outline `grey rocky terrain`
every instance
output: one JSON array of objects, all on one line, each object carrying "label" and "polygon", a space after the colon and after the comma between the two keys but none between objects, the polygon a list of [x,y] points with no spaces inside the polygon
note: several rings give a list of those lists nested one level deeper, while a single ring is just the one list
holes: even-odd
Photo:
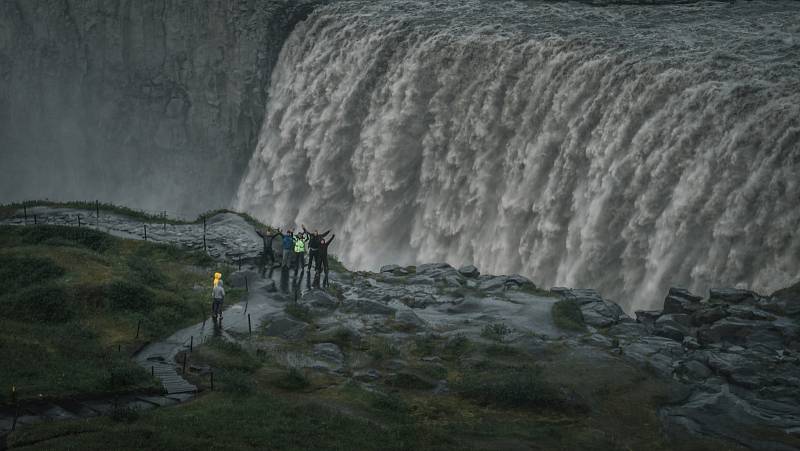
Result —
[{"label": "grey rocky terrain", "polygon": [[[245,336],[244,314],[250,313],[260,338],[247,343],[288,368],[309,369],[343,381],[353,381],[370,386],[376,382],[410,384],[436,394],[449,391],[447,379],[440,374],[442,358],[436,353],[411,355],[424,339],[444,343],[444,349],[462,340],[520,349],[533,356],[561,351],[550,359],[578,359],[587,370],[602,372],[616,366],[635,365],[673,389],[658,411],[663,429],[672,436],[692,435],[722,439],[748,448],[770,450],[797,449],[800,439],[800,304],[790,295],[764,296],[744,289],[712,289],[705,297],[677,288],[669,289],[660,311],[636,311],[633,317],[595,290],[557,287],[545,291],[521,275],[483,275],[473,265],[456,268],[443,262],[412,266],[386,265],[377,272],[353,272],[335,265],[329,290],[307,289],[304,281],[296,292],[281,283],[281,269],[263,280],[252,263],[262,244],[251,225],[235,214],[221,214],[208,220],[208,249],[216,257],[235,262],[241,254],[247,257],[241,269],[227,277],[237,287],[250,280],[251,289],[245,302],[229,307],[225,336],[232,340]],[[213,332],[198,325],[179,332],[162,344],[154,344],[140,359],[145,366],[156,360],[169,363],[191,334],[201,339]],[[154,228],[147,238],[198,248],[198,232],[202,247],[202,223]],[[551,309],[558,302],[574,303],[580,311],[585,331],[569,331],[557,326]],[[101,229],[139,240],[142,223],[122,216],[101,214]],[[35,210],[42,222],[57,223],[79,214],[75,210],[40,208]],[[380,365],[353,343],[379,340],[386,350]],[[301,315],[289,310],[296,297]],[[19,225],[19,217],[2,221]],[[479,364],[468,359],[458,365]]]}]

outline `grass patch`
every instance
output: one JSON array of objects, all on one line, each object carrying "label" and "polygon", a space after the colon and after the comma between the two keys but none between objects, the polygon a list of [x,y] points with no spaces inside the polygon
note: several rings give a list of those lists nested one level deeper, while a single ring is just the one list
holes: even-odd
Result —
[{"label": "grass patch", "polygon": [[309,307],[296,303],[289,303],[284,309],[285,313],[290,316],[298,320],[308,323],[312,322],[313,318],[311,310]]},{"label": "grass patch", "polygon": [[368,347],[367,354],[374,360],[379,362],[393,358],[398,356],[400,352],[387,338],[379,336],[371,338],[368,342]]},{"label": "grass patch", "polygon": [[492,323],[484,326],[481,332],[481,337],[491,340],[499,342],[503,342],[506,338],[512,331],[510,328],[503,323]]},{"label": "grass patch", "polygon": [[586,326],[580,308],[574,300],[563,299],[552,305],[551,314],[554,322],[557,327],[567,330],[581,332],[586,331]]},{"label": "grass patch", "polygon": [[442,357],[448,360],[457,360],[471,351],[473,346],[470,340],[462,334],[458,334],[447,341],[443,348]]},{"label": "grass patch", "polygon": [[477,401],[482,404],[524,408],[557,408],[563,406],[563,401],[557,389],[545,382],[541,376],[541,368],[534,366],[523,366],[525,367],[491,369],[463,374],[452,387],[460,396]]},{"label": "grass patch", "polygon": [[252,373],[259,369],[262,365],[261,360],[246,350],[238,343],[232,341],[228,341],[222,338],[214,337],[206,342],[195,350],[192,360],[196,362],[203,362],[215,368],[236,371],[244,373]]},{"label": "grass patch", "polygon": [[[43,397],[56,398],[63,396],[98,395],[156,387],[149,375],[129,361],[129,355],[146,341],[162,337],[185,325],[201,321],[208,310],[211,275],[216,268],[199,269],[197,255],[175,247],[122,239],[84,228],[57,226],[0,226],[0,274],[10,289],[0,291],[0,331],[0,359],[3,369],[0,373],[0,387],[17,386],[20,400]],[[7,390],[0,390],[0,403],[8,398]],[[235,299],[240,289],[229,291],[229,300]]]},{"label": "grass patch", "polygon": [[311,383],[304,373],[296,368],[292,368],[280,375],[271,383],[276,387],[289,391],[302,390],[310,386]]}]

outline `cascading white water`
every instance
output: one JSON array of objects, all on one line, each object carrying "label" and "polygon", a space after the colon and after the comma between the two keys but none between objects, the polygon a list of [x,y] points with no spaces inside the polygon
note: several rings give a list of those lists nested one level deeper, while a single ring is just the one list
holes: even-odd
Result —
[{"label": "cascading white water", "polygon": [[659,306],[668,286],[682,285],[699,292],[713,285],[738,285],[769,291],[793,281],[800,271],[800,94],[800,4],[789,2],[706,3],[692,6],[595,8],[573,4],[467,1],[346,2],[323,7],[298,26],[285,45],[273,77],[268,111],[259,142],[237,196],[236,206],[277,225],[304,224],[336,231],[335,253],[351,266],[375,269],[379,264],[445,261],[455,265],[473,263],[486,273],[521,273],[546,286],[594,287],[632,310]]}]

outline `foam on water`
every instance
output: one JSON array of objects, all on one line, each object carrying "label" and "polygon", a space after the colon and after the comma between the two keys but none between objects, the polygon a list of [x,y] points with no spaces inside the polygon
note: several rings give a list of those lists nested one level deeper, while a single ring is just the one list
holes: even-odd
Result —
[{"label": "foam on water", "polygon": [[356,268],[376,268],[379,264],[445,261],[455,264],[475,263],[484,273],[523,273],[544,286],[593,287],[631,309],[659,306],[668,285],[681,285],[700,292],[712,285],[740,285],[769,292],[797,278],[800,267],[800,85],[800,4],[793,2],[745,2],[650,8],[638,6],[596,8],[570,3],[415,1],[349,2],[322,7],[292,32],[273,75],[267,114],[259,142],[235,201],[236,206],[278,225],[302,223],[336,230],[335,253]]}]

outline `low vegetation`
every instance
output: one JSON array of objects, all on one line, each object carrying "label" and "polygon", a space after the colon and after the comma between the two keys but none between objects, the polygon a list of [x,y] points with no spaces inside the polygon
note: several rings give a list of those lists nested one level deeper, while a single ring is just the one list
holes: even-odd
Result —
[{"label": "low vegetation", "polygon": [[[0,338],[0,403],[9,402],[12,385],[19,400],[97,395],[138,390],[157,390],[158,386],[148,373],[137,366],[130,359],[130,354],[148,341],[165,336],[178,328],[202,320],[208,308],[207,289],[194,289],[208,285],[212,272],[227,268],[210,266],[207,255],[189,252],[170,246],[119,239],[103,233],[84,228],[40,225],[26,227],[0,225],[0,274],[5,286],[0,293],[0,329],[4,331]],[[233,300],[242,294],[230,289],[230,296]]]},{"label": "low vegetation", "polygon": [[556,302],[553,306],[551,312],[553,320],[556,326],[566,330],[581,332],[586,331],[586,326],[580,308],[575,301],[566,299]]}]

